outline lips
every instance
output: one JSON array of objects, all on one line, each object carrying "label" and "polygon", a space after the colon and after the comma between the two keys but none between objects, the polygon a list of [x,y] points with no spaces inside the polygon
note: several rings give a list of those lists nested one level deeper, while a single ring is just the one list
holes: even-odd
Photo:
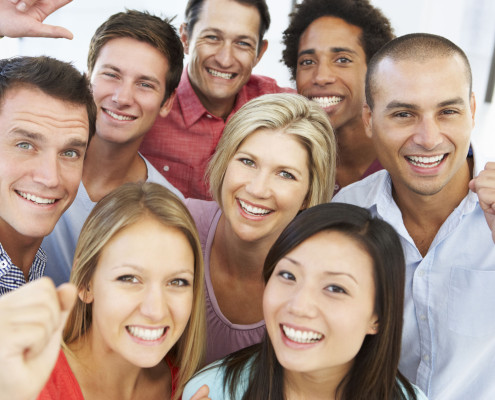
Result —
[{"label": "lips", "polygon": [[446,156],[446,154],[441,154],[443,155],[429,156],[406,156],[406,159],[413,165],[417,167],[426,168],[433,168],[437,166],[443,161]]},{"label": "lips", "polygon": [[163,327],[161,328],[146,328],[134,326],[126,326],[126,329],[130,335],[142,340],[147,341],[155,341],[161,338],[165,333],[167,329]]},{"label": "lips", "polygon": [[250,215],[257,216],[264,216],[269,214],[273,212],[273,210],[271,209],[264,208],[253,206],[242,200],[238,199],[240,205],[243,211]]},{"label": "lips", "polygon": [[227,80],[233,79],[237,74],[233,73],[229,73],[221,72],[217,70],[211,68],[207,68],[207,72],[211,75],[215,77],[221,78]]},{"label": "lips", "polygon": [[340,103],[343,99],[343,97],[337,96],[316,96],[314,97],[310,97],[310,99],[318,104],[323,108],[325,108],[333,106]]},{"label": "lips", "polygon": [[136,119],[137,117],[127,115],[119,114],[104,108],[102,108],[103,112],[105,113],[114,119],[121,121],[131,121]]},{"label": "lips", "polygon": [[51,204],[55,203],[56,199],[52,198],[45,198],[37,196],[33,194],[28,193],[19,191],[16,191],[16,193],[25,199],[30,201],[36,204],[44,205]]},{"label": "lips", "polygon": [[290,340],[297,343],[307,344],[310,343],[317,343],[323,339],[324,335],[318,332],[309,330],[299,330],[289,327],[285,325],[281,325],[282,330],[285,336]]}]

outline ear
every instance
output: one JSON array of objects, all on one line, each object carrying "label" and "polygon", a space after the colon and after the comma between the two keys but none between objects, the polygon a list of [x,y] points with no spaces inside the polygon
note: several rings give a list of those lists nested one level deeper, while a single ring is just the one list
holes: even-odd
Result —
[{"label": "ear", "polygon": [[257,65],[266,51],[268,47],[268,41],[266,40],[261,40],[263,41],[259,44],[260,48],[257,56],[256,61],[253,67]]},{"label": "ear", "polygon": [[370,108],[367,103],[364,103],[363,107],[362,118],[365,130],[365,133],[367,137],[372,138],[372,112]]},{"label": "ear", "polygon": [[189,54],[189,40],[187,30],[187,25],[186,23],[182,23],[180,26],[179,33],[180,31],[180,39],[183,45],[184,51],[185,54]]},{"label": "ear", "polygon": [[476,104],[475,94],[473,93],[471,93],[470,103],[470,107],[472,116],[472,126],[474,129],[475,124],[475,120]]},{"label": "ear", "polygon": [[370,326],[367,332],[367,334],[374,335],[378,333],[379,327],[379,323],[377,318],[376,317],[374,315],[371,321]]},{"label": "ear", "polygon": [[176,96],[176,90],[174,90],[174,91],[164,103],[161,107],[159,113],[160,116],[164,118],[168,115],[171,109]]},{"label": "ear", "polygon": [[78,296],[80,300],[84,303],[89,304],[93,302],[94,298],[93,293],[91,287],[92,287],[91,283],[84,287],[85,288],[79,290],[78,292]]}]

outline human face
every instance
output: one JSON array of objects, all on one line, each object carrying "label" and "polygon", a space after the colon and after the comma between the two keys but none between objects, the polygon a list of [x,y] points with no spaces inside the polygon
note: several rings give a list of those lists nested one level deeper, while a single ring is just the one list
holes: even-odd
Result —
[{"label": "human face", "polygon": [[278,360],[287,371],[316,374],[315,376],[325,377],[336,376],[340,379],[347,373],[367,334],[376,334],[377,318],[374,312],[375,285],[372,258],[357,242],[342,233],[334,231],[323,231],[311,237],[291,251],[278,262],[266,286],[263,298],[263,308],[267,331],[274,348]]},{"label": "human face", "polygon": [[391,176],[395,191],[399,196],[403,193],[412,193],[424,196],[430,196],[440,192],[444,188],[461,188],[466,191],[469,178],[468,165],[466,159],[470,142],[470,134],[474,124],[475,103],[474,96],[469,94],[469,85],[463,60],[458,55],[449,57],[439,57],[419,62],[410,60],[406,60],[395,62],[388,58],[381,61],[374,77],[373,112],[366,106],[363,115],[367,133],[373,140],[378,159]]},{"label": "human face", "polygon": [[318,103],[327,113],[335,130],[348,126],[362,125],[361,117],[364,98],[365,77],[367,68],[366,56],[361,44],[362,29],[350,24],[339,18],[327,16],[316,19],[311,23],[301,36],[299,42],[296,81],[298,93]]},{"label": "human face", "polygon": [[77,192],[82,173],[83,161],[88,141],[89,129],[88,117],[85,105],[74,105],[52,97],[33,87],[15,87],[6,92],[0,108],[0,231],[3,237],[28,238],[40,239],[49,234],[62,214],[71,204]]},{"label": "human face", "polygon": [[96,136],[111,143],[126,143],[142,139],[145,133],[150,129],[158,115],[165,117],[169,112],[173,102],[174,94],[162,105],[165,94],[166,86],[165,79],[169,68],[167,59],[160,51],[149,44],[130,38],[117,38],[109,41],[102,47],[94,66],[91,78],[94,99],[97,106]]},{"label": "human face", "polygon": [[236,95],[247,82],[251,76],[252,70],[261,58],[267,46],[266,40],[260,43],[259,33],[260,16],[256,7],[244,4],[231,0],[206,0],[203,4],[199,19],[194,26],[191,37],[188,37],[184,24],[181,28],[181,37],[184,45],[185,53],[190,55],[188,70],[189,79],[195,92],[206,109],[216,116],[223,117],[227,116],[233,108]]},{"label": "human face", "polygon": [[274,131],[265,129],[260,129],[246,138],[242,143],[228,164],[221,190],[222,207],[225,217],[235,234],[243,240],[248,241],[255,241],[268,238],[273,243],[280,233],[304,206],[309,187],[308,153],[300,142],[292,135],[288,134],[281,130]]},{"label": "human face", "polygon": [[145,217],[138,222],[125,228],[114,236],[103,249],[90,284],[90,288],[79,293],[81,300],[92,304],[93,321],[91,326],[90,335],[93,348],[103,354],[116,354],[136,366],[143,368],[151,367],[158,364],[182,335],[190,316],[193,296],[194,256],[190,245],[184,234],[177,229],[165,226],[151,217]]}]

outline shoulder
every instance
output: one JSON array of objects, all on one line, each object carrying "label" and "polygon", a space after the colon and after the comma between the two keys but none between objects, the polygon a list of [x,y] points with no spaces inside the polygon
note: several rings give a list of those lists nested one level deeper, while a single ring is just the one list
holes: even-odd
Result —
[{"label": "shoulder", "polygon": [[144,156],[140,154],[141,157],[144,161],[146,165],[147,171],[147,182],[151,182],[159,184],[167,188],[182,200],[184,200],[183,194],[175,187],[161,174],[158,171]]},{"label": "shoulder", "polygon": [[38,398],[38,400],[83,400],[83,396],[79,385],[74,375],[62,350],[59,352],[59,357],[50,377]]},{"label": "shoulder", "polygon": [[183,400],[189,400],[197,391],[200,387],[206,384],[210,388],[209,397],[212,399],[224,399],[224,386],[223,384],[225,372],[225,367],[221,365],[222,363],[222,359],[206,367],[195,375],[186,385],[182,397]]},{"label": "shoulder", "polygon": [[391,189],[390,180],[390,176],[386,170],[381,170],[376,172],[361,180],[351,184],[343,188],[333,197],[332,202],[338,202],[352,204],[367,208],[373,207],[378,201],[380,197],[384,194],[386,195]]},{"label": "shoulder", "polygon": [[[411,385],[413,388],[415,392],[416,396],[416,400],[428,400],[425,394],[415,385],[411,383]],[[402,383],[398,380],[397,381],[404,395],[406,395],[408,400],[412,399],[408,396],[406,391]]]},{"label": "shoulder", "polygon": [[218,212],[220,212],[220,209],[218,205],[215,201],[209,201],[189,198],[184,201],[186,205],[194,219],[199,231],[200,227],[210,226],[213,219]]}]

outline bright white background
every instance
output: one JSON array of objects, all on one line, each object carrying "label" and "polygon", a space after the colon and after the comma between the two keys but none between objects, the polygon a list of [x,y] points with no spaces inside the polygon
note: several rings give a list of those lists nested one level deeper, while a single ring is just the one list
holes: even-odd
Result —
[{"label": "bright white background", "polygon": [[[495,40],[495,0],[371,0],[374,5],[382,9],[384,13],[391,21],[397,35],[420,31],[438,34],[448,38],[460,46],[466,53],[472,65],[474,79],[473,86],[478,99],[477,126],[474,134],[486,147],[492,148],[495,156],[495,113],[495,97],[492,105],[484,103],[490,66]],[[174,24],[178,27],[182,21],[186,0],[74,0],[71,4],[58,11],[47,19],[48,23],[65,26],[74,33],[74,40],[29,38],[21,39],[11,39],[5,38],[0,41],[0,57],[19,55],[50,55],[66,61],[72,61],[78,69],[85,71],[87,49],[93,32],[107,17],[126,8],[146,10],[158,15],[171,17],[176,16]],[[282,32],[288,24],[288,17],[292,4],[292,0],[267,0],[272,18],[272,23],[267,35],[269,47],[262,60],[255,69],[255,73],[266,75],[276,78],[280,85],[293,86],[286,68],[280,61],[282,49],[281,42]]]}]

